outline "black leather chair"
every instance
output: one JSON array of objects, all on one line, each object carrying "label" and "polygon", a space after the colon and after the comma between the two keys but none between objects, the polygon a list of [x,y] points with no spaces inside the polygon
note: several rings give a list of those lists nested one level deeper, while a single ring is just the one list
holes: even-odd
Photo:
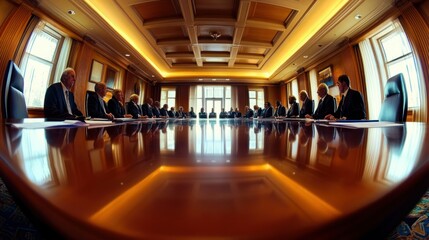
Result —
[{"label": "black leather chair", "polygon": [[404,80],[402,73],[399,74],[392,77],[387,81],[385,86],[384,91],[385,98],[380,111],[379,120],[382,121],[398,122],[401,123],[406,121],[408,106],[406,86]]},{"label": "black leather chair", "polygon": [[88,91],[86,92],[85,105],[85,113],[88,118],[89,116],[88,101],[89,97],[96,94],[94,91]]},{"label": "black leather chair", "polygon": [[16,119],[28,118],[28,113],[23,92],[24,90],[24,79],[20,69],[12,60],[9,60],[6,70],[3,82],[2,91],[2,114],[3,118]]}]

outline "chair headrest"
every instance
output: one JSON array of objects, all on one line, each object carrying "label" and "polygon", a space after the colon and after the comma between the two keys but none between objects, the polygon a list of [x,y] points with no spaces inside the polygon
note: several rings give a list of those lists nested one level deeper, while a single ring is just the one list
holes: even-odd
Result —
[{"label": "chair headrest", "polygon": [[388,97],[397,94],[403,93],[405,90],[404,82],[402,73],[399,74],[394,76],[387,80],[385,87],[385,93],[384,91],[385,97]]}]

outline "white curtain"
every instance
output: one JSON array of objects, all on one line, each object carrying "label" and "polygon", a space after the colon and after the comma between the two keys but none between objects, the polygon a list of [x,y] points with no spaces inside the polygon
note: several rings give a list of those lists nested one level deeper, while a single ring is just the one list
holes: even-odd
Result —
[{"label": "white curtain", "polygon": [[366,39],[359,43],[360,52],[363,60],[363,64],[365,77],[368,105],[368,119],[378,119],[381,108],[381,104],[384,100],[383,93],[381,78],[378,71],[377,66],[378,66],[374,56],[374,53],[371,46],[370,40]]},{"label": "white curtain", "polygon": [[194,108],[194,112],[198,113],[199,111],[199,109],[197,109],[197,86],[192,86],[190,87],[189,100],[189,108],[192,107]]},{"label": "white curtain", "polygon": [[319,101],[319,98],[317,94],[318,83],[317,80],[317,73],[315,69],[313,69],[309,71],[310,87],[310,89],[311,99],[314,100],[314,104],[315,108],[314,111],[318,105]]}]

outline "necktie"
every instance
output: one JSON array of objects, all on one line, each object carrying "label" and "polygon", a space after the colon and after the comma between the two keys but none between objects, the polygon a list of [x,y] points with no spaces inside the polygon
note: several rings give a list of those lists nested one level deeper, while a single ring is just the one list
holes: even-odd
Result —
[{"label": "necktie", "polygon": [[66,99],[66,103],[67,109],[69,114],[72,115],[72,114],[69,98],[69,92],[67,89],[65,92]]}]

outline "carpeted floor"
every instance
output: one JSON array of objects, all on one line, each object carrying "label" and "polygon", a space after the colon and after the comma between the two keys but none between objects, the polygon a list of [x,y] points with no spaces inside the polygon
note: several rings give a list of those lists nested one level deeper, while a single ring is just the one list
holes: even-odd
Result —
[{"label": "carpeted floor", "polygon": [[15,239],[19,240],[24,239],[35,240],[42,239],[42,238],[38,231],[23,213],[19,207],[16,204],[12,197],[9,193],[5,185],[0,178],[0,239],[5,240]]},{"label": "carpeted floor", "polygon": [[[7,240],[14,239],[21,240],[21,239],[36,240],[43,239],[41,235],[37,229],[28,219],[16,204],[2,180],[0,178],[0,240]],[[390,240],[414,240],[429,239],[429,190],[410,213],[392,233],[387,239]]]}]

